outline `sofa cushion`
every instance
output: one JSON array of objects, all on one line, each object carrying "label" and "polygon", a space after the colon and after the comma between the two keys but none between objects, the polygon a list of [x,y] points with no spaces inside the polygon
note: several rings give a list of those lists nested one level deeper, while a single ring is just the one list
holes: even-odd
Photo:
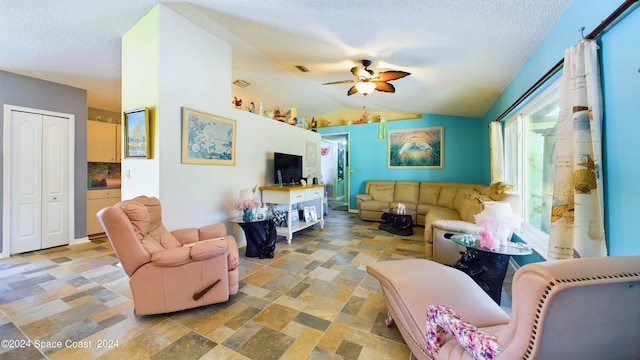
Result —
[{"label": "sofa cushion", "polygon": [[371,200],[373,201],[368,201],[360,203],[360,210],[363,211],[380,211],[388,209],[390,205],[390,203],[385,201],[381,201]]},{"label": "sofa cushion", "polygon": [[458,192],[459,188],[457,187],[444,186],[441,191],[438,200],[437,205],[444,207],[453,209],[454,208],[453,204],[456,196]]},{"label": "sofa cushion", "polygon": [[418,199],[419,193],[419,183],[412,181],[398,181],[395,186],[394,195],[394,202],[407,203],[416,204]]},{"label": "sofa cushion", "polygon": [[433,221],[442,219],[449,220],[460,220],[460,214],[455,210],[450,208],[440,207],[433,207],[428,212],[425,217],[425,227],[427,226],[427,222],[430,225]]},{"label": "sofa cushion", "polygon": [[376,201],[381,201],[389,203],[393,201],[394,191],[394,185],[379,185],[371,185],[369,189],[369,195]]},{"label": "sofa cushion", "polygon": [[442,187],[438,186],[427,185],[426,183],[420,183],[419,199],[418,204],[437,205],[438,203],[438,198],[440,194]]}]

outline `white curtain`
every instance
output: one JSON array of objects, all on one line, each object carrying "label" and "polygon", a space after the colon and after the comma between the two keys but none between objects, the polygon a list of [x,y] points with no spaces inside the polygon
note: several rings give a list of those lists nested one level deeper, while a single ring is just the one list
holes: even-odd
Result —
[{"label": "white curtain", "polygon": [[548,255],[549,259],[565,259],[575,257],[590,257],[607,256],[604,232],[601,134],[602,114],[602,98],[597,43],[593,40],[583,40],[577,45],[566,50],[559,96],[560,110],[558,122],[552,211]]},{"label": "white curtain", "polygon": [[489,126],[490,130],[490,147],[491,183],[502,181],[504,180],[504,167],[503,142],[502,123],[497,121],[492,121]]}]

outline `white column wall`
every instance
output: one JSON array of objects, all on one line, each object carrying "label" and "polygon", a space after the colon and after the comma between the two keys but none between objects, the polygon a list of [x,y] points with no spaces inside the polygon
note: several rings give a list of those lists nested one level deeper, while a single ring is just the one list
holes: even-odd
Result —
[{"label": "white column wall", "polygon": [[[273,151],[305,155],[307,141],[316,144],[316,153],[319,154],[320,138],[319,134],[235,109],[231,106],[231,46],[165,6],[159,4],[123,37],[123,104],[129,105],[155,107],[154,158],[150,160],[123,160],[123,198],[131,198],[141,194],[160,197],[163,207],[163,221],[168,228],[196,227],[215,222],[224,221],[236,214],[233,205],[240,190],[273,183]],[[236,166],[181,164],[181,110],[182,106],[236,121]],[[134,65],[138,58],[157,58],[157,77],[149,81],[142,76],[148,71],[137,72]],[[136,43],[152,42],[158,38],[158,50],[147,54],[148,50],[129,45]],[[241,244],[245,241],[242,232],[235,224],[226,224]],[[158,92],[155,103],[152,96],[142,95],[139,91]],[[155,32],[146,30],[149,22],[156,22]],[[305,174],[319,170],[307,168],[305,163]],[[131,104],[134,98],[140,98],[136,105]],[[131,179],[126,179],[129,170],[132,175]],[[134,64],[125,64],[125,60]]]}]

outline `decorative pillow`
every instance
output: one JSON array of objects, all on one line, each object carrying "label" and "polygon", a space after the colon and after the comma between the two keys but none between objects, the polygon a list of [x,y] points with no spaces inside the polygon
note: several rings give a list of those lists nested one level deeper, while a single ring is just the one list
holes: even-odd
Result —
[{"label": "decorative pillow", "polygon": [[369,189],[369,193],[374,200],[378,201],[393,202],[394,187],[393,185],[372,185]]},{"label": "decorative pillow", "polygon": [[459,205],[458,211],[462,220],[473,223],[475,220],[474,215],[482,211],[482,203],[478,199],[479,193],[474,191],[465,192],[463,197]]},{"label": "decorative pillow", "polygon": [[469,193],[477,192],[475,189],[471,188],[460,188],[456,194],[454,198],[453,204],[453,208],[459,211],[460,211],[460,207],[463,200],[469,196]]},{"label": "decorative pillow", "polygon": [[441,305],[437,306],[433,305],[429,305],[427,309],[426,318],[426,351],[429,356],[434,359],[438,359],[438,350],[445,342],[445,334],[449,334],[468,352],[472,355],[474,359],[494,359],[502,350],[499,345],[496,337],[480,330],[471,324],[465,321],[449,307]]}]

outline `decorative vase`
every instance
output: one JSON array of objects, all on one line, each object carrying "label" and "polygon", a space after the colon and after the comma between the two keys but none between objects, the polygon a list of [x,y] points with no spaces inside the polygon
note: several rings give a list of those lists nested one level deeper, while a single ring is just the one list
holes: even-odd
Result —
[{"label": "decorative vase", "polygon": [[252,209],[248,208],[246,209],[244,209],[243,218],[244,221],[247,222],[251,222],[253,217],[253,213]]}]

